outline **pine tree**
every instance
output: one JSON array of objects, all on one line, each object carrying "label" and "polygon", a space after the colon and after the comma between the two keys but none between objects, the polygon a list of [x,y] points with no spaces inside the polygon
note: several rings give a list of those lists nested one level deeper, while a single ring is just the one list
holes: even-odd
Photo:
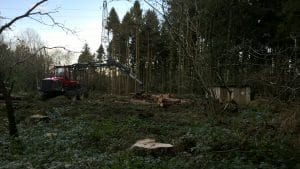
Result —
[{"label": "pine tree", "polygon": [[[133,58],[133,63],[135,70],[136,73],[140,80],[144,81],[141,66],[141,60],[144,58],[141,58],[140,51],[140,37],[142,22],[142,9],[141,9],[139,1],[136,0],[134,3],[133,7],[130,10],[130,14],[132,18],[133,27],[132,42],[130,45],[131,45],[131,51]],[[136,89],[137,91],[137,88]]]},{"label": "pine tree", "polygon": [[[133,22],[131,14],[128,11],[123,18],[120,27],[120,54],[119,61],[124,65],[134,70],[134,62],[131,50],[131,43],[133,32]],[[130,81],[127,75],[122,78],[122,82],[124,87],[124,93],[128,93],[130,90]]]},{"label": "pine tree", "polygon": [[133,31],[132,33],[133,27],[133,21],[130,13],[128,11],[123,18],[120,27],[120,51],[121,55],[120,58],[120,62],[127,65],[128,66],[129,66],[133,63],[130,63],[130,60],[132,60],[132,56],[130,50],[130,39],[132,39],[132,37]]},{"label": "pine tree", "polygon": [[[108,19],[108,29],[112,34],[112,38],[109,44],[109,48],[108,50],[109,56],[113,58],[114,59],[119,60],[121,54],[120,53],[120,21],[117,13],[114,8],[112,8],[109,14]],[[119,77],[117,77],[117,73],[115,69],[113,69],[112,71],[111,69],[112,88],[111,86],[112,91],[110,92],[114,93],[118,93],[120,92],[116,91],[120,89],[120,84],[118,83],[119,79]]]},{"label": "pine tree", "polygon": [[154,71],[155,72],[159,70],[155,70],[157,61],[156,62],[158,52],[159,38],[160,38],[159,29],[159,22],[157,16],[155,12],[151,10],[147,10],[143,18],[142,32],[142,36],[146,38],[141,39],[141,44],[140,48],[141,55],[145,56],[141,62],[141,68],[145,79],[144,84],[145,82],[146,91],[151,90],[158,86],[153,84],[157,84],[157,76],[153,76]]},{"label": "pine tree", "polygon": [[104,54],[105,54],[104,49],[102,44],[101,44],[96,52],[97,52],[97,55],[96,55],[98,62],[102,62],[101,63],[103,62]]},{"label": "pine tree", "polygon": [[118,15],[115,10],[116,9],[112,8],[109,14],[108,19],[108,31],[112,33],[112,37],[111,41],[109,45],[109,55],[115,59],[119,59],[120,53],[120,21]]},{"label": "pine tree", "polygon": [[82,51],[80,55],[79,54],[78,63],[84,63],[93,62],[94,60],[94,56],[91,54],[90,49],[87,43],[85,43]]}]

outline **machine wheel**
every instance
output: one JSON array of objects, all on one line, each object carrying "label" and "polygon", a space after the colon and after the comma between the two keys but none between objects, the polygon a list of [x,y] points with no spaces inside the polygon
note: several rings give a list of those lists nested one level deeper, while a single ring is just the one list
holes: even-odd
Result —
[{"label": "machine wheel", "polygon": [[44,93],[44,92],[40,94],[40,99],[43,101],[45,101],[49,99],[53,98],[57,96],[59,96],[59,94],[55,93],[50,93],[52,92],[48,93]]},{"label": "machine wheel", "polygon": [[85,97],[83,92],[79,91],[76,96],[76,99],[79,100],[83,100]]},{"label": "machine wheel", "polygon": [[89,93],[87,88],[86,87],[82,87],[80,90],[79,94],[80,98],[80,100],[85,99],[83,98],[88,98],[89,97]]},{"label": "machine wheel", "polygon": [[76,92],[77,94],[76,90],[69,90],[65,92],[65,96],[69,99],[73,101],[77,100],[76,99]]},{"label": "machine wheel", "polygon": [[40,95],[40,99],[43,101],[45,101],[49,99],[50,98],[51,98],[49,94],[47,93],[41,93]]},{"label": "machine wheel", "polygon": [[87,97],[87,93],[88,93],[86,89],[87,88],[82,88],[82,87],[80,88],[69,90],[65,92],[65,96],[69,99],[73,101],[78,100],[82,100]]}]

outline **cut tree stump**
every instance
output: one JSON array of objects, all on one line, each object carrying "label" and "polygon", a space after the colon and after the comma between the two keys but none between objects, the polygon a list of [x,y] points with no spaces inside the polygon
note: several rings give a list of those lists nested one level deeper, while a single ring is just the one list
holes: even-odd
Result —
[{"label": "cut tree stump", "polygon": [[50,120],[51,119],[47,116],[39,114],[36,114],[29,117],[30,122],[34,123],[41,122],[39,121],[49,122]]},{"label": "cut tree stump", "polygon": [[132,144],[131,149],[136,148],[146,149],[150,150],[157,149],[172,148],[173,146],[173,145],[165,143],[160,143],[155,141],[155,139],[150,139],[146,138],[148,139],[138,140],[133,146]]},{"label": "cut tree stump", "polygon": [[57,133],[46,133],[45,136],[51,139],[57,136]]}]

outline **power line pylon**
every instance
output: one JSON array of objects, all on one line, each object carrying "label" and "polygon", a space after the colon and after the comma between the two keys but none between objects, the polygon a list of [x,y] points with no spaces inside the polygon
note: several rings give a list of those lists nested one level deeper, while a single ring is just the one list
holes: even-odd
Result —
[{"label": "power line pylon", "polygon": [[109,33],[107,27],[107,20],[108,16],[107,1],[105,0],[103,0],[102,17],[102,28],[101,39],[101,43],[104,49],[104,58],[102,59],[106,60],[111,58],[108,57],[108,53],[107,51],[109,43]]}]

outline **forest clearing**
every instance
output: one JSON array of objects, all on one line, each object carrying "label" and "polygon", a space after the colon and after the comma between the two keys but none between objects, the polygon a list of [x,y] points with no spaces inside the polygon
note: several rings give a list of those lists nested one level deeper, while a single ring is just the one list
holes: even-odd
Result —
[{"label": "forest clearing", "polygon": [[300,0],[276,0],[272,1],[252,0],[105,0],[98,1],[48,0],[1,0],[0,13],[0,169],[48,169],[79,168],[130,169],[134,168],[157,169],[203,169],[209,168],[216,169],[300,169],[300,64],[299,49],[300,27]]},{"label": "forest clearing", "polygon": [[[286,108],[277,104],[270,105],[263,100],[252,102],[252,106],[227,109],[224,110],[224,105],[219,104],[219,113],[210,115],[206,99],[193,96],[184,96],[180,97],[191,101],[183,104],[177,104],[164,108],[153,102],[146,104],[131,102],[133,97],[95,94],[88,99],[74,103],[62,96],[44,102],[30,96],[24,101],[15,103],[17,120],[19,129],[19,138],[12,140],[9,136],[7,130],[7,119],[1,115],[0,168],[86,168],[267,168],[299,168],[299,132],[284,123],[283,115]],[[159,142],[172,144],[173,148],[152,150],[136,149],[130,149],[137,140],[146,139],[154,139]],[[47,116],[46,120],[34,120],[29,117],[37,114]],[[2,103],[0,111],[5,111]]]}]

